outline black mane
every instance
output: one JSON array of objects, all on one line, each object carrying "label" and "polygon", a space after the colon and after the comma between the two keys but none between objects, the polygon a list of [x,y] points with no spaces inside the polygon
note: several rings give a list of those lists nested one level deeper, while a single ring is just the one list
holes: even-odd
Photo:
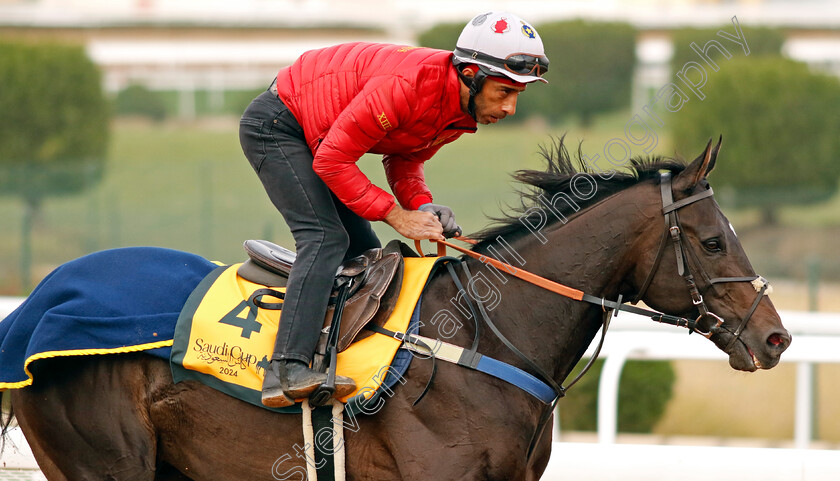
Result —
[{"label": "black mane", "polygon": [[[516,206],[507,206],[507,211],[498,217],[491,217],[492,225],[470,236],[479,242],[477,249],[501,236],[508,241],[529,232],[520,219],[532,208],[544,209],[544,203],[540,202],[540,198],[549,199],[559,193],[564,193],[568,196],[572,195],[572,182],[575,174],[588,174],[598,187],[592,197],[585,200],[577,197],[573,198],[579,212],[620,191],[649,179],[657,178],[661,170],[667,170],[677,174],[686,168],[685,162],[677,159],[658,156],[644,158],[640,157],[630,158],[627,170],[616,172],[611,178],[604,180],[583,161],[580,145],[573,161],[564,143],[564,137],[554,138],[550,147],[540,145],[540,152],[547,165],[546,170],[537,170],[525,169],[516,171],[511,177],[525,188],[517,189],[520,195],[520,204]],[[568,219],[577,212],[570,205],[560,205],[558,211]],[[549,225],[561,221],[554,215],[548,215]]]}]

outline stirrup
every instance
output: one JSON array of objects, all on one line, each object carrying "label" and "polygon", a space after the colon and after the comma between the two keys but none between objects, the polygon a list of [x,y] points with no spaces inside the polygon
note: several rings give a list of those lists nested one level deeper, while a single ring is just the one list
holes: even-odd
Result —
[{"label": "stirrup", "polygon": [[348,297],[348,292],[352,282],[352,277],[338,277],[338,289],[337,298],[333,314],[333,318],[328,337],[326,353],[323,360],[326,370],[327,378],[325,382],[316,388],[309,396],[310,404],[317,407],[323,406],[328,403],[335,393],[336,389],[337,348],[340,326],[344,305]]},{"label": "stirrup", "polygon": [[327,380],[312,391],[309,396],[310,404],[317,407],[325,405],[330,403],[331,398],[340,398],[348,395],[356,389],[355,382],[350,378],[346,378],[337,375],[334,369],[330,369],[327,373]]},{"label": "stirrup", "polygon": [[[310,404],[316,407],[323,406],[328,403],[335,393],[336,389],[337,351],[337,337],[332,331],[338,331],[338,328],[330,331],[330,342],[328,342],[327,352],[324,359],[325,363],[327,377],[326,381],[313,390],[309,397]],[[340,320],[341,305],[335,311],[339,313],[337,318],[333,320],[337,324]],[[346,290],[343,286],[339,293],[344,294]]]},{"label": "stirrup", "polygon": [[330,399],[332,399],[335,393],[335,389],[334,377],[333,380],[332,385],[329,385],[329,380],[325,383],[317,387],[309,396],[309,401],[312,406],[318,407],[323,406],[329,403]]}]

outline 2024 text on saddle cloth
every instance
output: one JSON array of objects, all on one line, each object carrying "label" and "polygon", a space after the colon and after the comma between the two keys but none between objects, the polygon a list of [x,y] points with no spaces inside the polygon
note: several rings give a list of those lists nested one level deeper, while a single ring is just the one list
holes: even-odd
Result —
[{"label": "2024 text on saddle cloth", "polygon": [[[262,309],[248,301],[254,292],[265,287],[245,280],[236,274],[239,264],[219,268],[210,273],[192,293],[179,317],[172,352],[172,370],[175,381],[194,379],[250,403],[261,406],[260,391],[265,371],[271,356],[282,310]],[[402,342],[389,336],[375,334],[356,342],[337,356],[337,374],[353,378],[357,385],[357,390],[340,400],[345,402],[358,396],[368,400],[383,382],[383,369],[389,366]],[[405,272],[397,303],[390,317],[383,327],[393,331],[405,332],[430,273],[442,258],[405,258]],[[262,302],[283,302],[266,296]],[[275,288],[282,293],[285,288]]]}]

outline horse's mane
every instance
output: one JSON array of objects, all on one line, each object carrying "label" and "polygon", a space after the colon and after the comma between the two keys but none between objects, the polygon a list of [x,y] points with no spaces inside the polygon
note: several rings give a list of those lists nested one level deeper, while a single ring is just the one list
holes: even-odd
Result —
[{"label": "horse's mane", "polygon": [[[513,179],[523,187],[516,189],[520,195],[519,205],[507,207],[500,216],[490,218],[493,223],[484,229],[470,236],[478,241],[477,249],[501,236],[509,241],[528,233],[527,227],[519,220],[533,208],[545,209],[544,202],[559,193],[565,193],[579,208],[579,212],[620,191],[649,179],[657,178],[660,171],[665,170],[678,174],[687,167],[682,160],[659,156],[630,158],[626,171],[619,171],[606,180],[598,175],[587,163],[581,160],[583,156],[579,144],[576,156],[572,159],[564,143],[564,137],[553,138],[551,147],[540,145],[540,153],[547,165],[545,170],[522,169],[512,173]],[[587,174],[595,183],[597,190],[590,198],[582,199],[578,196],[574,196],[572,183],[576,174]],[[562,215],[568,218],[577,213],[572,207],[563,201],[555,205]],[[560,221],[557,216],[548,214],[549,225]]]}]

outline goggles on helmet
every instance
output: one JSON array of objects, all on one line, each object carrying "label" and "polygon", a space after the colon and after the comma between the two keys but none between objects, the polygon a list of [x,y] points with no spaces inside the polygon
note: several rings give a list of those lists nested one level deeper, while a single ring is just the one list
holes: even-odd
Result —
[{"label": "goggles on helmet", "polygon": [[540,77],[548,71],[549,61],[547,57],[521,53],[511,54],[503,60],[480,52],[464,48],[456,47],[455,53],[478,61],[482,61],[497,67],[503,67],[512,73],[520,75],[533,75]]}]

